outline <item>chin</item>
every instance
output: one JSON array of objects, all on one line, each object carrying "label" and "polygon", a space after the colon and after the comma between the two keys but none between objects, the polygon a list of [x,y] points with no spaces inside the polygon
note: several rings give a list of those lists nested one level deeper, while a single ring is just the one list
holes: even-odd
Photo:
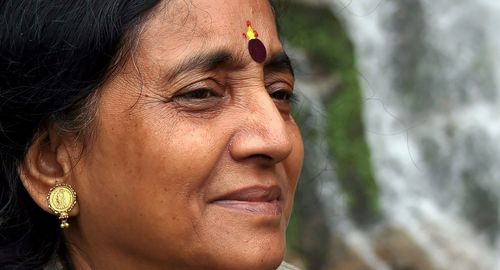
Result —
[{"label": "chin", "polygon": [[257,270],[257,269],[262,270],[276,270],[281,263],[284,257],[285,249],[283,245],[276,245],[278,246],[262,247],[259,251],[255,253],[250,255],[246,253],[246,258],[243,258],[241,264],[238,268],[232,268],[234,269]]},{"label": "chin", "polygon": [[264,254],[245,254],[241,256],[243,257],[238,256],[224,263],[214,269],[221,270],[232,270],[236,269],[243,270],[276,270],[281,263],[284,257],[284,251],[274,251],[268,252]]},{"label": "chin", "polygon": [[[238,241],[233,241],[217,251],[218,254],[212,254],[213,269],[222,270],[232,270],[236,269],[241,270],[276,270],[283,260],[285,252],[285,241],[283,235],[279,235],[256,237],[247,241],[239,239],[233,239]],[[207,269],[206,264],[204,269]]]}]

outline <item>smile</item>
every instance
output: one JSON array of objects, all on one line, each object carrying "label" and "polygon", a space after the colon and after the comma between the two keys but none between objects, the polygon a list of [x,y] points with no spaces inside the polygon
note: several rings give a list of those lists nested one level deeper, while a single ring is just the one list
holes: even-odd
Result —
[{"label": "smile", "polygon": [[280,216],[283,210],[281,190],[278,186],[266,187],[254,186],[232,191],[214,200],[212,203],[219,206],[232,210],[251,214],[275,216]]}]

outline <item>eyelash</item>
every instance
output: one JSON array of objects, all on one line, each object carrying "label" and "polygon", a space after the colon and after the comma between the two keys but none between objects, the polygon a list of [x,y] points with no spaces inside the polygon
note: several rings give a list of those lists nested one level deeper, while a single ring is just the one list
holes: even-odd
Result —
[{"label": "eyelash", "polygon": [[[200,100],[212,97],[217,97],[218,95],[212,89],[208,88],[201,88],[179,95],[174,98],[181,99]],[[270,93],[271,98],[281,101],[289,102],[292,104],[296,104],[299,102],[299,98],[295,93],[284,90],[280,90]]]},{"label": "eyelash", "polygon": [[[194,111],[198,110],[203,111],[201,110],[216,109],[216,103],[220,102],[224,96],[223,89],[226,87],[221,83],[214,80],[206,80],[193,84],[190,87],[172,98],[172,100],[181,106]],[[293,91],[288,83],[279,80],[265,86],[269,92],[269,96],[275,101],[277,107],[281,110],[288,111],[294,107],[299,101],[298,96]]]},{"label": "eyelash", "polygon": [[[215,91],[209,88],[200,88],[182,94],[175,97],[175,98],[180,99],[189,99],[200,100],[212,97],[216,97],[218,96],[215,92]],[[208,94],[209,94],[209,96],[205,95]]]},{"label": "eyelash", "polygon": [[282,101],[289,102],[292,104],[296,104],[300,101],[299,100],[298,96],[294,93],[289,91],[283,90],[279,90],[269,94],[274,99],[276,99]]}]

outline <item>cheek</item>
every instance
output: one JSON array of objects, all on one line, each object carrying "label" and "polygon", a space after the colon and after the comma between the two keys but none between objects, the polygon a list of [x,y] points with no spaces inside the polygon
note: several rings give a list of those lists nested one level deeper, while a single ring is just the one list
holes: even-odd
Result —
[{"label": "cheek", "polygon": [[[88,180],[80,197],[83,205],[82,217],[88,216],[87,220],[104,220],[103,224],[93,223],[96,231],[101,224],[110,239],[122,234],[128,236],[113,240],[119,242],[124,246],[139,242],[157,243],[174,242],[181,244],[183,242],[169,238],[174,236],[189,242],[192,237],[192,226],[202,216],[201,200],[206,186],[206,182],[224,149],[224,135],[220,134],[221,130],[208,125],[202,125],[187,121],[177,121],[172,116],[132,114],[126,117],[115,116],[103,118],[90,155],[85,161]],[[165,250],[165,247],[156,247],[152,250]],[[140,238],[136,238],[137,232],[142,232]]]},{"label": "cheek", "polygon": [[291,122],[290,125],[291,134],[290,138],[293,144],[293,150],[284,162],[285,171],[288,178],[290,202],[290,212],[291,210],[291,204],[292,204],[301,171],[303,163],[304,153],[304,147],[302,138],[300,132],[299,128],[294,124],[296,123]]},{"label": "cheek", "polygon": [[[221,148],[215,139],[216,135],[213,131],[203,129],[188,122],[174,122],[167,119],[150,117],[126,120],[122,123],[134,123],[133,127],[115,125],[108,133],[101,136],[100,149],[93,158],[96,172],[101,168],[106,170],[100,173],[113,172],[111,178],[123,184],[117,186],[125,192],[132,190],[152,190],[149,192],[156,192],[160,190],[163,192],[174,193],[177,201],[180,195],[189,196],[203,188],[203,179],[206,179],[217,161],[217,152]],[[163,198],[171,198],[163,194]]]}]

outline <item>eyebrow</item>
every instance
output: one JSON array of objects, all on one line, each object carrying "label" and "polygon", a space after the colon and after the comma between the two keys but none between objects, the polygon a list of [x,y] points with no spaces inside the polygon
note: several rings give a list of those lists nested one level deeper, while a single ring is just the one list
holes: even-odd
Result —
[{"label": "eyebrow", "polygon": [[270,59],[270,60],[264,67],[265,70],[269,70],[286,73],[290,73],[293,77],[294,75],[294,71],[293,66],[290,59],[286,53],[285,51],[281,51]]},{"label": "eyebrow", "polygon": [[[234,66],[241,65],[244,61],[239,57],[234,57],[228,50],[217,50],[219,51],[210,52],[206,54],[198,54],[190,58],[186,59],[179,64],[172,68],[168,75],[167,74],[164,81],[169,82],[187,72],[208,72],[226,66],[232,65]],[[290,60],[287,54],[283,51],[282,51],[275,55],[264,65],[264,69],[278,72],[289,73],[294,76],[293,68]]]},{"label": "eyebrow", "polygon": [[179,76],[184,73],[193,71],[204,72],[214,70],[223,66],[227,65],[232,62],[235,62],[231,54],[225,50],[221,50],[205,54],[198,54],[190,58],[186,59],[179,64],[172,68],[172,69],[166,77],[166,81],[168,82]]}]

